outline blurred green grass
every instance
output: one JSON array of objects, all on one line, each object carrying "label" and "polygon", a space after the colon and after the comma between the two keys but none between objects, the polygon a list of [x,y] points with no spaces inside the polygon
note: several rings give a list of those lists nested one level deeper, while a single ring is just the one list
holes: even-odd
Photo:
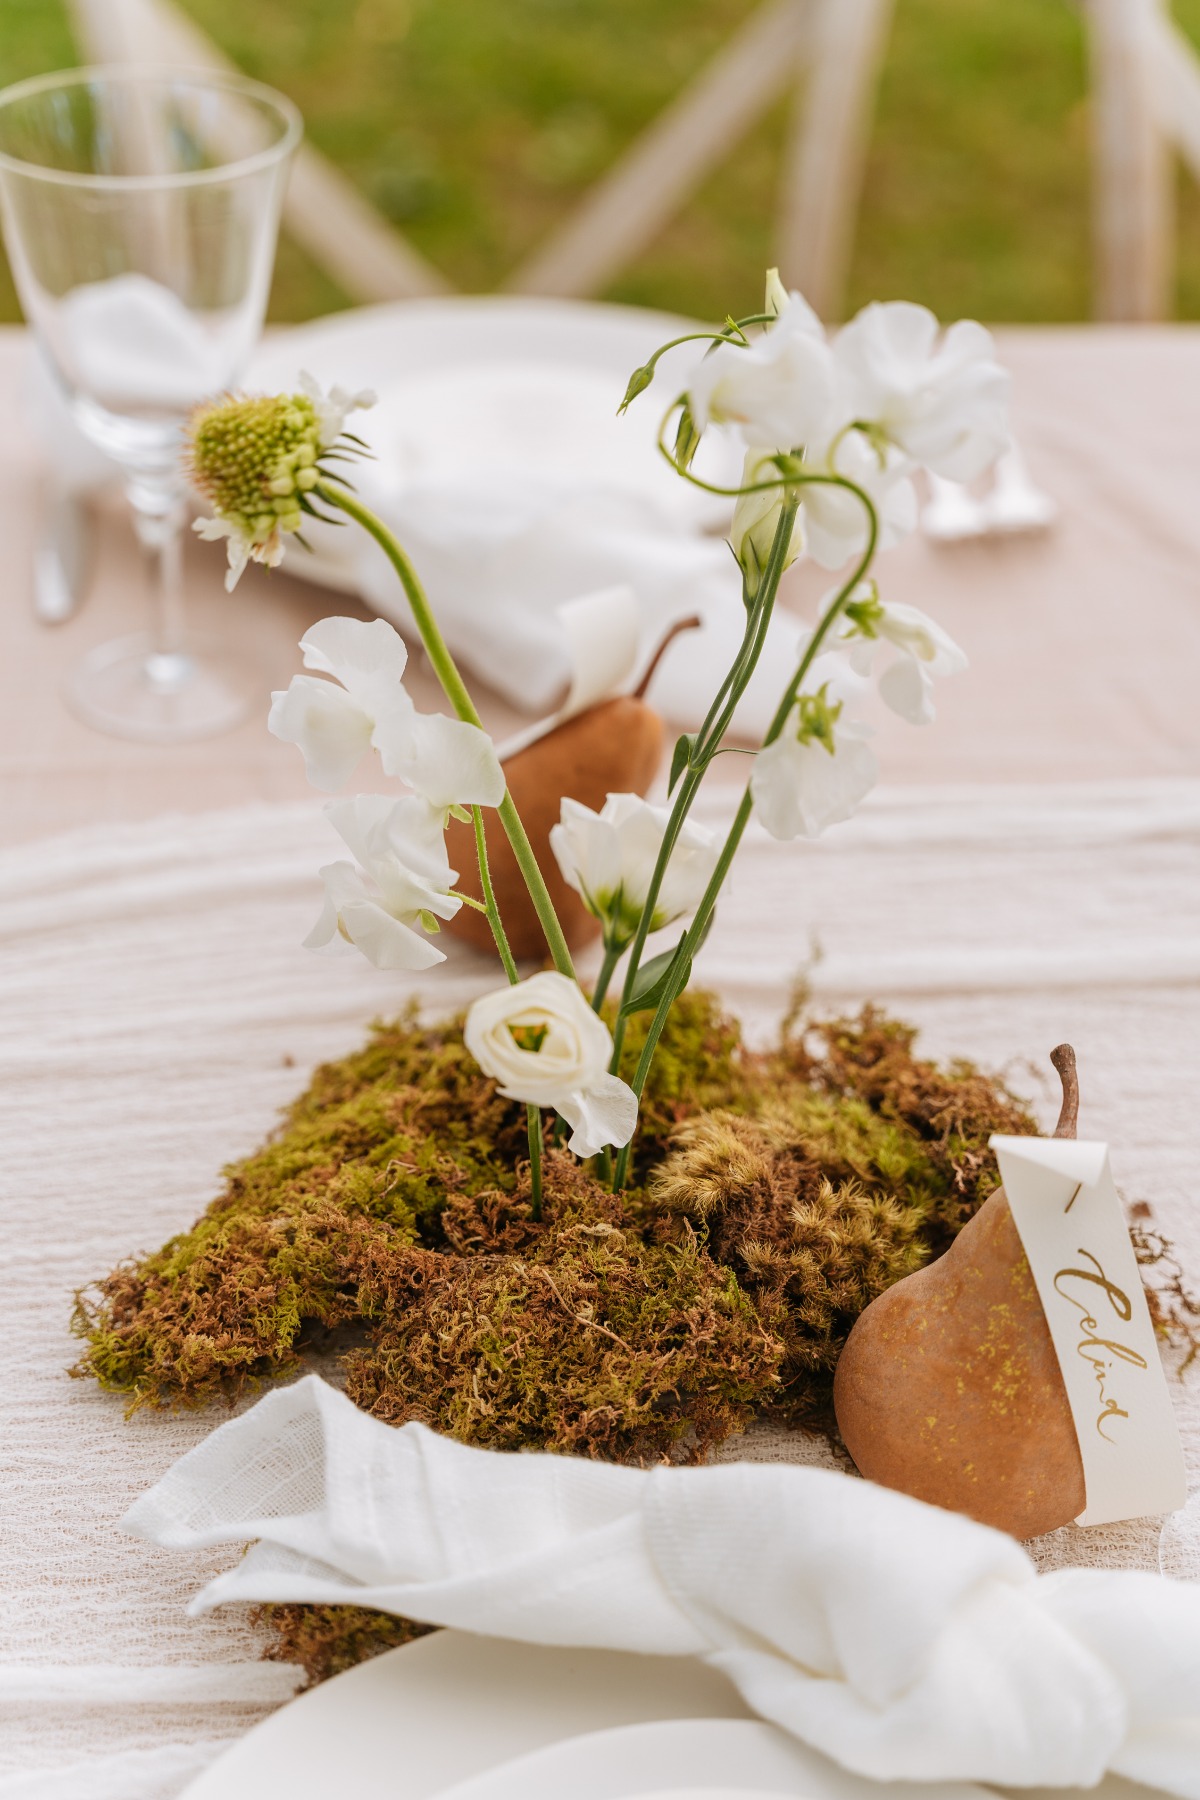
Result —
[{"label": "blurred green grass", "polygon": [[[340,0],[186,0],[186,9],[245,70],[286,90],[304,110],[311,137],[461,289],[490,290],[571,208],[588,185],[752,11],[756,0]],[[897,295],[925,301],[944,315],[1027,321],[1083,319],[1090,311],[1087,82],[1081,17],[1065,0],[897,0],[857,233],[848,304]],[[782,105],[754,131],[728,165],[705,184],[660,240],[614,283],[606,298],[708,315],[752,306],[771,247],[778,161],[788,115]],[[61,0],[0,0],[0,80],[5,82],[77,61]],[[280,252],[270,314],[277,319],[302,319],[348,303],[334,282],[286,242]],[[1178,313],[1200,318],[1200,195],[1180,181]],[[1200,39],[1200,0],[1180,0],[1175,16]],[[20,316],[4,271],[0,319]]]}]

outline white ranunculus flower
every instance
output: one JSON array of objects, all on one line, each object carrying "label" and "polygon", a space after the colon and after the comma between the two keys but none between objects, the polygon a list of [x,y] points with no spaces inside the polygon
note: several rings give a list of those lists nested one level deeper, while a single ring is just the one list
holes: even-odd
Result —
[{"label": "white ranunculus flower", "polygon": [[881,673],[878,684],[880,695],[891,709],[912,724],[929,724],[936,717],[932,698],[934,678],[960,673],[969,666],[966,654],[939,624],[919,609],[907,604],[881,601],[873,582],[861,583],[845,607],[838,641],[848,649],[851,666],[860,675],[870,674],[878,649],[888,645],[897,653]]},{"label": "white ranunculus flower", "polygon": [[980,324],[960,320],[942,335],[935,315],[924,307],[906,302],[868,304],[837,336],[833,352],[840,380],[839,407],[847,418],[866,421],[913,460],[950,479],[969,483],[983,473],[1010,444],[1007,411],[1009,376],[997,361],[993,338]]},{"label": "white ranunculus flower", "polygon": [[701,361],[688,386],[689,406],[700,431],[713,422],[738,425],[748,445],[793,449],[806,444],[826,431],[836,386],[835,362],[814,313],[797,295],[790,298],[774,324],[748,346],[724,340]]},{"label": "white ranunculus flower", "polygon": [[332,682],[296,676],[287,690],[274,693],[267,727],[276,737],[301,747],[310,783],[329,792],[345,783],[369,746],[378,750],[385,772],[406,781],[418,794],[442,811],[455,804],[498,805],[505,795],[505,780],[490,737],[474,725],[439,714],[421,714],[402,685],[408,651],[396,630],[384,620],[363,621],[334,617],[317,622],[301,641],[305,665],[333,678]]},{"label": "white ranunculus flower", "polygon": [[355,948],[378,968],[422,970],[446,959],[423,933],[441,919],[452,919],[461,908],[461,899],[449,891],[458,877],[448,863],[441,813],[417,796],[395,799],[387,796],[361,795],[328,805],[325,812],[362,867],[344,861],[324,866],[325,900],[323,912],[305,942],[305,948],[337,952]]},{"label": "white ranunculus flower", "polygon": [[[859,432],[849,431],[805,459],[814,471],[844,476],[863,489],[875,507],[879,526],[878,549],[888,549],[916,528],[918,512],[916,494],[910,478],[910,460],[894,447],[884,447],[882,453]],[[825,569],[836,569],[866,549],[868,518],[859,497],[844,488],[813,483],[802,488],[805,546],[810,556]]]},{"label": "white ranunculus flower", "polygon": [[[740,494],[736,502],[729,539],[734,555],[745,575],[748,591],[752,597],[757,593],[762,574],[770,555],[784,502],[785,490],[780,486]],[[751,448],[745,456],[741,482],[742,487],[779,479],[779,471],[772,460],[774,453],[771,449]],[[797,560],[804,546],[797,514],[784,563],[785,569]]]},{"label": "white ranunculus flower", "polygon": [[[667,809],[653,806],[634,794],[610,794],[599,814],[571,798],[562,799],[560,822],[551,829],[550,842],[565,881],[581,896],[589,911],[603,923],[606,945],[622,949],[636,933],[670,814]],[[686,821],[667,866],[650,926],[654,931],[695,910],[715,869],[719,849],[711,832]]]},{"label": "white ranunculus flower", "polygon": [[[877,761],[867,741],[869,728],[857,721],[843,719],[844,701],[829,700],[830,678],[812,692],[800,695],[778,739],[758,752],[750,778],[755,813],[768,832],[779,840],[818,836],[828,827],[850,817],[879,777]],[[818,680],[831,659],[819,659],[809,674]]]},{"label": "white ranunculus flower", "polygon": [[591,1009],[577,984],[558,972],[547,971],[478,999],[469,1009],[464,1030],[464,1045],[505,1097],[558,1111],[573,1129],[568,1147],[582,1157],[592,1157],[607,1145],[622,1147],[632,1139],[639,1107],[631,1087],[607,1071],[613,1045],[607,1026]]}]

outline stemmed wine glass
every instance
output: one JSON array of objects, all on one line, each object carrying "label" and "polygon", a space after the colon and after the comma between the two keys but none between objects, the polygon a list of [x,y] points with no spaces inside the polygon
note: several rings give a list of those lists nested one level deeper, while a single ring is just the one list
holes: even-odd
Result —
[{"label": "stemmed wine glass", "polygon": [[87,723],[115,735],[165,742],[202,737],[224,730],[245,715],[256,693],[255,673],[233,650],[197,638],[184,629],[180,548],[185,496],[181,428],[195,404],[238,383],[257,341],[267,300],[289,159],[301,136],[301,119],[290,101],[260,84],[219,73],[115,67],[83,69],[27,80],[0,92],[0,194],[6,243],[21,303],[42,352],[81,430],[119,466],[140,541],[157,559],[159,596],[154,630],[100,646],[78,664],[67,685],[67,701]]}]

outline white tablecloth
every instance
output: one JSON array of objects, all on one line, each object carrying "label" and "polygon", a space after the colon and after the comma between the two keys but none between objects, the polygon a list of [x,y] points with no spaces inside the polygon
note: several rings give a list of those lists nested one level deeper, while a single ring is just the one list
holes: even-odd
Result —
[{"label": "white tablecloth", "polygon": [[[396,1009],[417,984],[350,961],[323,962],[297,948],[319,901],[315,870],[330,848],[316,800],[77,833],[0,853],[0,1111],[4,1286],[0,1450],[4,1465],[4,1592],[0,1605],[0,1798],[169,1800],[193,1770],[292,1691],[291,1671],[257,1661],[265,1640],[234,1612],[188,1621],[182,1605],[224,1559],[163,1553],[119,1536],[113,1525],[129,1502],[222,1416],[218,1411],[124,1419],[121,1400],[64,1374],[76,1351],[67,1329],[73,1289],[187,1225],[216,1190],[221,1165],[257,1144],[317,1061],[352,1049],[372,1016]],[[1193,1197],[1195,1081],[1200,1064],[1200,781],[1155,780],[1098,786],[883,791],[821,845],[778,847],[752,831],[699,970],[760,1037],[775,1025],[791,979],[819,947],[811,978],[822,1006],[878,997],[921,1024],[930,1054],[966,1054],[1002,1067],[1050,1120],[1056,1105],[1045,1052],[1065,1037],[1077,1045],[1083,1088],[1081,1134],[1109,1138],[1119,1185],[1147,1199],[1200,1273],[1200,1234]],[[1071,1527],[1036,1546],[1040,1560],[1156,1566],[1157,1527],[1143,1522],[1091,1534]],[[466,954],[419,980],[429,1006],[450,1010],[496,979],[492,967]],[[1194,1476],[1200,1476],[1200,1372],[1176,1392]],[[731,1446],[732,1455],[822,1454],[764,1431]],[[729,808],[728,788],[709,803],[711,813]]]}]

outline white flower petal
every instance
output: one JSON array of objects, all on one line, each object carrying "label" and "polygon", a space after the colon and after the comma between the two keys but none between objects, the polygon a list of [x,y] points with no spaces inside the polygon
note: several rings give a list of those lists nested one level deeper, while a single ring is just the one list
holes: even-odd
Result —
[{"label": "white flower petal", "polygon": [[353,947],[339,930],[339,911],[342,904],[353,904],[367,896],[368,891],[358,870],[344,861],[322,867],[319,872],[324,885],[324,908],[301,947],[326,953],[349,955],[353,953]]},{"label": "white flower petal", "polygon": [[365,389],[352,393],[336,385],[326,394],[308,371],[301,371],[298,380],[299,389],[312,401],[317,416],[319,437],[322,447],[329,447],[342,435],[348,414],[354,410],[367,409],[376,404],[377,396],[373,390]]},{"label": "white flower petal", "polygon": [[334,791],[347,781],[370,745],[372,721],[345,690],[329,682],[297,675],[287,690],[273,693],[267,729],[281,741],[298,745],[304,757],[307,778],[312,785],[324,791]]},{"label": "white flower petal", "polygon": [[800,743],[789,725],[779,739],[758,753],[750,780],[756,814],[767,831],[780,841],[816,836],[835,823],[849,818],[878,778],[878,765],[869,745],[843,727],[835,733],[836,752],[831,755],[821,742]]},{"label": "white flower petal", "polygon": [[911,724],[920,725],[931,723],[936,715],[933,700],[933,681],[928,668],[911,656],[901,655],[881,673],[878,685],[880,696],[891,710]]},{"label": "white flower petal", "polygon": [[741,428],[747,444],[789,450],[819,438],[828,427],[836,390],[836,372],[832,353],[813,324],[810,310],[802,303],[788,305],[772,327],[746,347],[727,341],[718,344],[697,367],[688,386],[689,404],[701,431],[710,423],[734,423]]},{"label": "white flower petal", "polygon": [[939,343],[935,315],[908,302],[869,305],[839,333],[834,349],[848,415],[872,423],[896,446],[938,474],[960,481],[972,481],[990,465],[1009,443],[1007,420],[1008,376],[996,360],[992,337],[981,325],[965,320],[951,327]]},{"label": "white flower petal", "polygon": [[[469,1009],[464,1029],[464,1044],[486,1074],[498,1082],[502,1095],[517,1100],[556,1109],[565,1098],[603,1081],[613,1046],[607,1026],[592,1010],[576,983],[555,971],[544,971],[522,982],[481,997]],[[513,1038],[514,1028],[522,1038],[531,1033],[540,1040],[535,1049]]]},{"label": "white flower petal", "polygon": [[638,1100],[631,1087],[614,1075],[604,1074],[582,1089],[562,1096],[557,1103],[557,1109],[573,1130],[567,1147],[582,1158],[594,1156],[607,1146],[621,1148],[629,1142],[636,1128],[638,1115]]},{"label": "white flower petal", "polygon": [[377,968],[396,970],[423,970],[445,960],[445,955],[428,938],[393,916],[380,905],[371,900],[344,906],[340,913],[340,922],[353,945]]},{"label": "white flower petal", "polygon": [[[670,817],[669,809],[656,807],[634,794],[610,794],[600,814],[573,800],[563,799],[560,823],[551,829],[551,844],[566,882],[582,895],[593,914],[604,922],[607,940],[622,946],[635,932],[647,898]],[[660,887],[651,928],[656,930],[696,908],[715,866],[718,853],[714,835],[688,821],[681,830]]]},{"label": "white flower petal", "polygon": [[498,806],[505,796],[505,778],[490,736],[476,726],[444,715],[419,713],[405,694],[407,705],[378,720],[372,737],[387,773],[401,778],[433,805],[444,809],[454,804]]},{"label": "white flower petal", "polygon": [[384,676],[399,684],[405,672],[408,658],[406,646],[396,629],[383,619],[364,621],[346,617],[334,616],[320,620],[307,630],[300,643],[305,667],[333,676],[352,692],[368,683],[374,688],[377,677]]},{"label": "white flower petal", "polygon": [[[890,451],[882,465],[878,453],[858,432],[850,432],[839,441],[834,452],[829,446],[816,448],[811,457],[814,470],[842,475],[862,488],[875,507],[879,524],[878,548],[887,550],[915,529],[918,513],[916,494],[908,474],[911,464],[899,451]],[[865,549],[869,520],[859,497],[843,487],[813,483],[805,487],[802,509],[806,548],[813,559],[826,569],[836,569]]]}]

